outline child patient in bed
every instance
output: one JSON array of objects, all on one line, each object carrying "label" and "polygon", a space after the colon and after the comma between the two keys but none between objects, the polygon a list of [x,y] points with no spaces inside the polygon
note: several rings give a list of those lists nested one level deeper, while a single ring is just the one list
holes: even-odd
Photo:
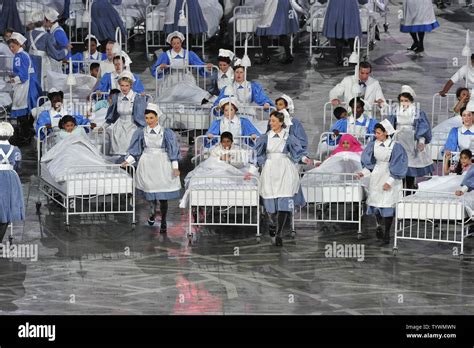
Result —
[{"label": "child patient in bed", "polygon": [[247,151],[243,150],[238,146],[233,144],[233,137],[232,133],[226,131],[220,135],[221,139],[219,144],[213,147],[211,151],[211,157],[217,158],[221,161],[223,161],[237,168],[243,168],[249,160]]},{"label": "child patient in bed", "polygon": [[452,161],[452,153],[445,153],[444,174],[447,175],[452,174],[461,175],[465,175],[471,166],[472,164],[472,153],[469,149],[465,149],[460,152],[459,161]]},{"label": "child patient in bed", "polygon": [[63,139],[71,135],[86,135],[86,133],[83,127],[78,127],[76,121],[76,120],[73,116],[69,115],[64,115],[59,122],[59,126],[60,130],[58,134],[59,139]]}]

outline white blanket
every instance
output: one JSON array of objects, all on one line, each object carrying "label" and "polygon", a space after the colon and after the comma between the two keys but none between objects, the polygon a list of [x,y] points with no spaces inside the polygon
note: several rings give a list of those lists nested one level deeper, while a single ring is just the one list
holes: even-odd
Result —
[{"label": "white blanket", "polygon": [[[84,74],[74,74],[76,81],[76,85],[72,86],[72,92],[74,99],[80,99],[85,100],[92,90],[96,83],[96,79],[92,76]],[[66,74],[51,71],[47,71],[47,80],[50,81],[50,84],[53,84],[55,89],[65,92],[65,98],[66,100],[70,90],[66,82],[68,75]]]},{"label": "white blanket", "polygon": [[[60,141],[54,146],[42,157],[41,161],[47,168],[54,180],[59,183],[65,181],[69,168],[73,166],[83,166],[94,165],[101,166],[115,164],[105,160],[97,148],[84,136],[70,136]],[[78,167],[74,169],[74,173],[81,173],[94,172],[94,168],[88,167]]]},{"label": "white blanket", "polygon": [[[245,174],[250,170],[248,166],[238,169],[231,165],[222,161],[215,157],[210,157],[187,175],[185,181],[186,192],[180,202],[180,208],[186,208],[188,203],[189,189],[192,187],[205,185],[209,187],[209,189],[213,189],[212,184],[221,187],[226,187],[238,185],[243,186],[251,186],[255,185],[255,181],[247,181],[243,179]],[[208,178],[210,177],[215,177],[212,179]]]},{"label": "white blanket", "polygon": [[[362,170],[361,161],[361,155],[353,152],[340,152],[325,160],[321,165],[307,172],[303,177],[301,181],[301,185],[306,186],[316,186],[328,183],[332,184],[344,182],[350,183],[356,181],[355,177],[348,175],[333,175],[339,173],[347,173],[354,174],[359,172]],[[314,174],[325,173],[329,175],[316,175]]]},{"label": "white blanket", "polygon": [[434,144],[439,144],[444,145],[445,141],[446,143],[447,136],[451,129],[455,127],[459,127],[462,126],[462,120],[461,116],[456,116],[448,119],[442,122],[432,129],[432,135],[433,135],[431,143]]}]

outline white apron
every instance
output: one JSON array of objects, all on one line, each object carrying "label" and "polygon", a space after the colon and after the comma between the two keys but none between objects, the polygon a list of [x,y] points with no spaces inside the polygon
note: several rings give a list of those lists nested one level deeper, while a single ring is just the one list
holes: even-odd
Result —
[{"label": "white apron", "polygon": [[50,59],[45,51],[38,50],[36,45],[37,41],[45,35],[46,35],[46,31],[41,33],[34,39],[33,38],[32,32],[30,32],[30,39],[31,45],[29,53],[32,55],[41,57],[41,74],[40,79],[41,77],[40,85],[41,83],[42,90],[47,90],[47,89],[45,84],[48,66],[47,60]]},{"label": "white apron", "polygon": [[390,176],[389,163],[392,152],[395,143],[393,140],[389,146],[383,147],[378,143],[376,142],[374,146],[374,155],[376,160],[376,164],[370,176],[369,190],[368,195],[367,205],[379,208],[394,208],[400,197],[402,186],[402,180],[395,180],[391,186],[391,190],[385,191],[383,190],[383,186],[387,181]]},{"label": "white apron", "polygon": [[[13,93],[12,110],[20,110],[28,108],[28,97],[30,81],[30,75],[35,72],[32,66],[32,61],[28,55],[29,62],[28,75],[28,79],[23,83],[15,84],[13,87]],[[20,59],[18,56],[15,60]]]},{"label": "white apron", "polygon": [[173,192],[181,189],[181,182],[179,177],[174,176],[171,162],[164,148],[162,148],[163,136],[163,129],[161,128],[158,134],[149,134],[146,127],[144,131],[145,147],[143,153],[139,160],[137,171],[136,184],[138,189],[147,193]]},{"label": "white apron", "polygon": [[[217,86],[220,92],[224,87],[231,85],[234,78],[234,72],[232,68],[230,66],[228,70],[225,74],[220,71],[218,73]],[[225,75],[227,77],[222,77]]]},{"label": "white apron", "polygon": [[471,141],[474,140],[474,135],[470,135],[466,134],[467,135],[462,134],[462,127],[459,127],[458,130],[458,146],[460,150],[461,151],[465,149],[471,149]]},{"label": "white apron", "polygon": [[289,135],[285,130],[283,138],[270,138],[270,132],[269,134],[266,153],[267,155],[267,159],[261,173],[261,197],[265,199],[270,199],[288,197],[292,197],[298,192],[299,186],[299,176],[297,167],[286,154],[282,153]]},{"label": "white apron", "polygon": [[[348,119],[347,130],[347,132],[357,138],[364,138],[367,132],[367,127],[364,125],[356,125],[356,120],[354,116],[350,116]],[[368,120],[369,119],[365,120],[368,121]]]},{"label": "white apron", "polygon": [[9,159],[14,149],[13,145],[12,147],[11,145],[7,153],[5,155],[5,152],[0,147],[0,154],[1,158],[0,163],[0,171],[5,170],[3,171],[10,170],[14,170],[13,166],[10,164]]},{"label": "white apron", "polygon": [[414,119],[416,112],[416,110],[413,105],[405,111],[399,111],[397,114],[397,129],[394,138],[395,141],[401,144],[407,153],[408,157],[408,167],[413,168],[424,168],[434,163],[431,156],[431,147],[429,144],[425,145],[425,149],[421,152],[418,150],[417,143],[415,139]]},{"label": "white apron", "polygon": [[116,122],[112,125],[111,142],[111,154],[116,155],[125,155],[127,152],[133,135],[137,128],[136,124],[134,123],[133,116],[133,99],[135,98],[135,94],[133,94],[132,100],[126,101],[120,101],[123,97],[122,95],[118,95],[120,100],[117,103],[117,112],[119,116]]},{"label": "white apron", "polygon": [[234,122],[232,125],[230,120],[223,116],[221,121],[220,124],[220,134],[221,134],[225,132],[229,132],[232,134],[234,139],[234,143],[238,145],[240,140],[235,138],[240,136],[242,135],[241,124],[239,117],[235,116],[234,117],[232,121],[233,122]]}]

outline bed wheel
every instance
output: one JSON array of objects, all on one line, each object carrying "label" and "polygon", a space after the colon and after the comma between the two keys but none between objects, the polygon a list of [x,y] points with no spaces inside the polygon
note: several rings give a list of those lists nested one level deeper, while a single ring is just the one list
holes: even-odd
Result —
[{"label": "bed wheel", "polygon": [[392,255],[396,257],[398,253],[398,249],[397,248],[393,248],[392,254],[394,254]]},{"label": "bed wheel", "polygon": [[14,239],[12,235],[11,234],[8,238],[10,246],[11,245],[13,244],[13,239]]},{"label": "bed wheel", "polygon": [[296,235],[296,231],[291,231],[291,238],[294,239],[295,239]]},{"label": "bed wheel", "polygon": [[361,240],[362,238],[362,233],[360,232],[358,232],[357,237],[358,240]]},{"label": "bed wheel", "polygon": [[383,27],[384,27],[384,31],[387,32],[388,32],[389,25],[388,24],[384,24]]},{"label": "bed wheel", "polygon": [[462,254],[459,255],[459,260],[462,261],[464,260],[464,255]]},{"label": "bed wheel", "polygon": [[261,242],[261,238],[262,237],[258,236],[256,238],[257,243],[260,243]]},{"label": "bed wheel", "polygon": [[188,245],[192,245],[193,243],[193,233],[188,233],[187,235],[188,241]]},{"label": "bed wheel", "polygon": [[39,216],[40,215],[40,211],[42,204],[41,202],[36,202],[36,212]]}]

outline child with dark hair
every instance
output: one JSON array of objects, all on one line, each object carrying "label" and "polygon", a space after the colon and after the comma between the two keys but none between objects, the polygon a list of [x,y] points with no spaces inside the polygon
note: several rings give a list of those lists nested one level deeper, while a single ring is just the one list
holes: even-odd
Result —
[{"label": "child with dark hair", "polygon": [[465,149],[460,152],[458,161],[454,161],[451,152],[445,154],[444,170],[444,174],[447,175],[452,173],[458,175],[465,175],[471,166],[472,164],[472,153],[470,149]]},{"label": "child with dark hair", "polygon": [[70,115],[64,115],[60,120],[58,125],[60,129],[59,133],[58,134],[59,139],[63,139],[71,135],[86,135],[86,133],[83,127],[78,127],[77,124],[75,117]]},{"label": "child with dark hair", "polygon": [[245,157],[246,151],[242,150],[239,146],[234,144],[233,136],[231,132],[225,131],[220,136],[220,143],[211,149],[211,156],[217,158],[221,161],[225,162],[237,168],[241,168],[245,166],[248,162],[249,158]]},{"label": "child with dark hair", "polygon": [[458,116],[462,114],[462,113],[461,109],[466,107],[470,99],[470,93],[469,89],[464,87],[461,87],[457,89],[456,93],[456,97],[458,101],[454,107],[453,109],[454,113],[454,116]]}]

